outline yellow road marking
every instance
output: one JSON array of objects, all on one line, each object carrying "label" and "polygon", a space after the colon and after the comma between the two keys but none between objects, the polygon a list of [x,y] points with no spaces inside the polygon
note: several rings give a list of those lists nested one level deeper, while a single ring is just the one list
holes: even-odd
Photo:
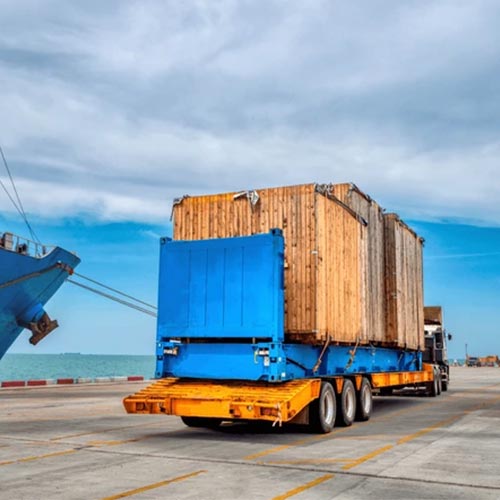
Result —
[{"label": "yellow road marking", "polygon": [[393,445],[387,445],[357,459],[351,463],[347,464],[342,467],[343,470],[348,470],[381,454],[393,448]]},{"label": "yellow road marking", "polygon": [[172,479],[159,482],[131,490],[129,490],[119,494],[103,498],[102,500],[115,500],[123,498],[137,494],[154,489],[176,482],[179,482],[206,472],[208,472],[205,470],[198,471],[183,475]]},{"label": "yellow road marking", "polygon": [[145,437],[142,437],[134,438],[123,440],[111,440],[107,441],[105,440],[101,440],[89,441],[86,446],[94,447],[107,446],[113,446],[135,442],[147,439],[149,436]]},{"label": "yellow road marking", "polygon": [[275,497],[271,500],[284,500],[289,498],[306,490],[316,486],[334,477],[334,474],[327,474],[314,480],[303,485],[293,489],[281,495]]},{"label": "yellow road marking", "polygon": [[[72,449],[49,453],[41,455],[30,456],[12,460],[0,462],[0,466],[26,462],[47,458],[69,454],[81,451],[81,447]],[[92,441],[86,444],[87,447],[114,446],[142,440],[148,437],[141,437],[132,439],[116,441]],[[52,443],[46,443],[49,444],[54,444]]]},{"label": "yellow road marking", "polygon": [[[277,453],[284,450],[305,444],[311,443],[321,439],[330,439],[336,437],[340,432],[344,432],[354,428],[352,427],[344,427],[342,428],[337,428],[328,434],[322,434],[294,441],[289,444],[285,444],[243,457],[243,460],[253,460]],[[416,408],[413,406],[392,412],[387,415],[372,418],[369,422],[382,422],[386,420],[391,420],[395,417],[402,415],[409,412],[448,402],[452,402],[448,399],[443,401],[441,399],[422,404]],[[347,437],[342,436],[343,440]],[[354,439],[357,436],[353,436]]]},{"label": "yellow road marking", "polygon": [[274,454],[289,448],[299,446],[303,444],[307,444],[319,440],[327,438],[331,438],[335,437],[338,433],[344,432],[350,429],[348,426],[344,428],[338,428],[334,430],[328,434],[324,434],[312,436],[295,441],[285,445],[282,445],[272,448],[253,454],[244,457],[243,460],[252,460],[266,456],[270,454]]},{"label": "yellow road marking", "polygon": [[246,456],[242,459],[247,460],[252,460],[263,457],[270,454],[277,453],[280,451],[287,449],[294,446],[298,446],[301,444],[308,442],[308,440],[300,440],[302,441],[298,441],[288,444],[289,445],[284,445],[273,448],[260,452]]},{"label": "yellow road marking", "polygon": [[25,457],[24,458],[16,459],[8,461],[0,462],[0,466],[8,465],[11,464],[27,462],[36,460],[41,459],[70,454],[79,450],[75,449],[71,449],[69,450],[65,450],[57,452],[50,453],[42,455]]},{"label": "yellow road marking", "polygon": [[428,427],[399,439],[396,444],[399,445],[406,443],[426,434],[434,430],[444,426],[450,423],[454,422],[463,417],[464,414],[468,413],[468,410],[460,414],[438,422]]},{"label": "yellow road marking", "polygon": [[[253,454],[244,457],[243,460],[253,460],[259,458],[285,450],[289,448],[311,443],[317,440],[335,438],[339,433],[347,431],[354,427],[345,427],[343,428],[336,428],[331,432],[327,434],[323,434],[310,437],[295,441],[288,444],[275,447]],[[383,421],[415,410],[416,408],[412,407],[392,412],[388,415],[373,418],[369,421],[374,422]],[[435,404],[442,401],[432,401],[434,402],[424,403],[416,409],[420,409]]]},{"label": "yellow road marking", "polygon": [[[165,425],[164,421],[159,422],[154,422],[146,424],[139,424],[127,426],[117,427],[99,430],[97,431],[85,432],[51,438],[50,441],[57,441],[70,438],[96,434],[111,432],[113,431],[141,427],[150,427],[154,426]],[[180,432],[178,431],[166,431],[170,434],[174,432]]]},{"label": "yellow road marking", "polygon": [[[247,456],[242,459],[246,460],[253,460],[267,456],[287,449],[316,441],[322,439],[336,438],[338,433],[352,429],[352,427],[338,428],[328,434],[324,434],[310,437],[295,441],[288,444],[275,447],[253,454]],[[459,415],[439,422],[428,428],[422,430],[414,434],[402,438],[395,444],[401,444],[409,441],[427,433],[437,428],[457,420],[466,414],[477,409],[484,408],[485,405],[490,406],[500,399],[496,397],[483,402],[474,407],[464,411]],[[391,419],[402,414],[421,409],[438,404],[449,402],[449,400],[440,400],[442,399],[422,404],[416,408],[412,407],[393,412],[388,415],[372,418],[370,422],[378,422]],[[388,450],[388,447],[382,447],[375,451],[358,459],[352,459],[357,462],[362,463],[371,458],[373,452],[375,456]],[[348,464],[350,468],[356,465]],[[500,384],[496,384],[488,387],[492,387]],[[393,447],[393,445],[388,446]]]},{"label": "yellow road marking", "polygon": [[[494,405],[498,401],[500,401],[500,397],[496,397],[463,411],[459,414],[440,421],[415,433],[411,434],[399,439],[396,443],[396,446],[407,443],[432,431],[454,422],[466,415],[480,409]],[[377,456],[393,448],[393,445],[388,445],[378,449],[358,459],[353,463],[342,466],[343,470],[348,470]]]},{"label": "yellow road marking", "polygon": [[286,460],[282,460],[262,462],[257,462],[258,464],[265,465],[271,464],[274,465],[295,465],[318,464],[339,463],[352,462],[356,460],[352,458],[326,458],[322,459],[308,459]]}]

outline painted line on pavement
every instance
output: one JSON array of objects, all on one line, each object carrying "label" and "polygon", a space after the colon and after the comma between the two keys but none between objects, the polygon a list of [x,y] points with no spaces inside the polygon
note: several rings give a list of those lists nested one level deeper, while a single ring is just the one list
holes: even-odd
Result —
[{"label": "painted line on pavement", "polygon": [[200,470],[191,473],[176,477],[172,479],[159,482],[148,485],[131,490],[126,491],[115,495],[106,497],[101,500],[116,500],[148,491],[154,489],[171,484],[171,483],[178,482],[185,480],[203,473],[208,472],[205,470]]},{"label": "painted line on pavement", "polygon": [[59,456],[75,453],[79,449],[68,449],[70,450],[65,450],[57,452],[50,453],[42,455],[32,456],[1,462],[0,461],[0,466],[3,466],[13,464],[33,461],[41,459],[49,458]]},{"label": "painted line on pavement", "polygon": [[275,497],[271,500],[285,500],[304,491],[314,487],[320,484],[333,478],[335,474],[327,474],[314,480],[304,484],[285,493],[281,495]]},{"label": "painted line on pavement", "polygon": [[[248,460],[250,461],[283,451],[288,449],[317,441],[323,439],[335,439],[340,432],[344,432],[354,428],[351,426],[349,427],[339,428],[335,428],[331,433],[313,436],[291,442],[291,443],[271,448],[243,457],[243,460]],[[370,422],[381,422],[389,420],[406,413],[417,411],[433,406],[445,403],[450,403],[453,401],[451,397],[444,399],[435,399],[432,401],[424,403],[415,408],[414,406],[391,412],[390,414],[377,417],[371,419]],[[459,418],[470,411],[474,411],[474,407],[461,413],[457,418]],[[500,384],[495,384],[487,387],[490,388],[500,385]],[[480,408],[484,406],[484,401],[478,405]],[[500,398],[493,398],[495,400]],[[441,425],[447,425],[445,423]]]},{"label": "painted line on pavement", "polygon": [[140,424],[111,428],[94,431],[78,433],[56,437],[50,439],[50,441],[57,441],[70,438],[90,435],[110,432],[114,431],[134,428],[141,427],[150,427],[162,425],[166,425],[164,421],[159,421],[157,422],[153,422],[145,424],[144,423]]},{"label": "painted line on pavement", "polygon": [[[90,450],[93,448],[98,448],[106,446],[115,446],[143,440],[149,438],[149,436],[141,436],[143,437],[133,438],[125,440],[107,441],[92,441],[81,447],[49,453],[41,455],[36,455],[0,462],[0,466],[22,463],[48,458],[70,454],[84,450]],[[48,444],[54,444],[49,442]],[[2,446],[8,446],[7,444]]]},{"label": "painted line on pavement", "polygon": [[394,447],[394,445],[387,445],[371,452],[357,459],[351,463],[347,464],[342,467],[342,470],[348,470],[361,464],[379,455],[388,451]]},{"label": "painted line on pavement", "polygon": [[451,417],[438,422],[430,426],[416,432],[412,434],[405,436],[401,438],[397,441],[396,445],[400,445],[406,443],[431,432],[448,424],[450,424],[458,420],[470,411],[468,410],[463,412],[458,415],[455,415]]},{"label": "painted line on pavement", "polygon": [[344,427],[335,429],[328,434],[324,434],[312,436],[295,441],[288,444],[275,447],[259,452],[249,455],[245,456],[242,460],[253,460],[291,448],[299,446],[303,444],[307,444],[324,439],[329,437],[333,438],[339,434],[339,433],[347,431],[351,427]]},{"label": "painted line on pavement", "polygon": [[[242,459],[247,460],[253,460],[272,454],[278,453],[281,451],[304,444],[308,444],[319,440],[336,438],[339,433],[354,429],[350,425],[349,427],[335,428],[331,433],[312,436],[295,441],[288,444],[275,447],[246,456]],[[388,420],[403,414],[424,408],[430,405],[438,404],[438,401],[434,401],[422,404],[417,408],[413,407],[406,408],[392,412],[388,415],[372,418],[369,422],[376,422]]]},{"label": "painted line on pavement", "polygon": [[361,457],[354,462],[346,465],[341,468],[344,470],[349,470],[381,454],[394,448],[394,446],[405,444],[433,431],[455,422],[462,418],[466,415],[478,410],[494,406],[500,399],[500,397],[490,398],[490,399],[472,407],[462,411],[458,414],[438,422],[421,430],[403,437],[398,440],[395,445],[388,445],[375,450]]},{"label": "painted line on pavement", "polygon": [[315,465],[335,463],[349,463],[357,460],[353,458],[324,458],[322,459],[318,458],[316,459],[312,458],[310,459],[284,460],[280,460],[263,462],[255,462],[261,465]]}]

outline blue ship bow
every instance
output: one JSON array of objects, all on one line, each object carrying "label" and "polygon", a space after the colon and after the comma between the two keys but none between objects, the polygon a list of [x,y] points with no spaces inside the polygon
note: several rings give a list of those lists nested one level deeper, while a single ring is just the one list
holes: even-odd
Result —
[{"label": "blue ship bow", "polygon": [[6,232],[0,241],[0,360],[25,327],[33,332],[30,341],[34,345],[58,326],[57,321],[51,320],[44,308],[45,304],[57,291],[81,260],[76,255],[56,246],[49,251],[44,247],[39,246],[35,252],[30,252],[29,242],[13,244],[11,234]]}]

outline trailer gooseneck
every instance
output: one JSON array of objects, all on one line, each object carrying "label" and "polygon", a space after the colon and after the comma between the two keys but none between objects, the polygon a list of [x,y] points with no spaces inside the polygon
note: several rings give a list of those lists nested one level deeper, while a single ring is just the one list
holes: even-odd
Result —
[{"label": "trailer gooseneck", "polygon": [[371,417],[373,393],[409,387],[423,388],[433,396],[439,395],[441,371],[437,365],[423,362],[422,351],[368,344],[343,345],[327,339],[321,346],[287,341],[284,329],[285,304],[284,285],[284,238],[281,230],[273,229],[269,233],[250,236],[188,241],[161,240],[159,303],[156,356],[156,382],[123,401],[128,413],[154,413],[180,416],[187,425],[212,427],[228,420],[264,420],[279,424],[286,422],[306,424],[318,432],[330,432],[335,425],[351,425],[354,420],[367,420]]}]

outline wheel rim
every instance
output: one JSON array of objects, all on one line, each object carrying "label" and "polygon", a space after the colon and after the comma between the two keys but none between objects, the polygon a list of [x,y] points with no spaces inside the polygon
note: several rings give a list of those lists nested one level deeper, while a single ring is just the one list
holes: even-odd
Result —
[{"label": "wheel rim", "polygon": [[330,424],[332,423],[335,417],[334,406],[334,396],[331,391],[327,391],[324,396],[322,405],[323,415],[325,423]]}]

